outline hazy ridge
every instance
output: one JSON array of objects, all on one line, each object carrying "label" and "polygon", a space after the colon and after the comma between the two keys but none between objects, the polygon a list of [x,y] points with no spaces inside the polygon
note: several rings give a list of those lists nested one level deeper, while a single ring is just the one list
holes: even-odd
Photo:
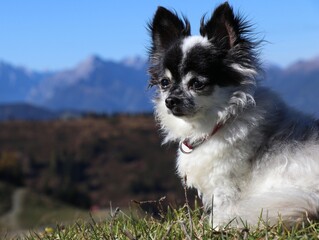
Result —
[{"label": "hazy ridge", "polygon": [[[0,63],[0,119],[48,119],[60,117],[61,112],[91,112],[112,114],[113,113],[139,113],[152,111],[151,100],[152,91],[148,89],[147,61],[139,57],[133,58],[128,58],[118,62],[103,59],[98,56],[91,56],[72,68],[55,72],[37,72],[3,62]],[[281,68],[275,65],[265,66],[265,77],[263,84],[269,86],[281,94],[288,104],[319,116],[319,109],[317,105],[317,89],[319,89],[319,57],[309,60],[299,61],[285,68]]]}]

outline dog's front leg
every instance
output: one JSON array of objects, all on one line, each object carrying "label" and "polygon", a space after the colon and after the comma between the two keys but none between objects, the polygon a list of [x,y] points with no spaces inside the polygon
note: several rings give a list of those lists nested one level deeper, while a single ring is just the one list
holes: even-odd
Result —
[{"label": "dog's front leg", "polygon": [[228,183],[227,186],[223,184],[216,187],[211,195],[203,196],[203,202],[206,209],[210,214],[210,222],[213,227],[221,227],[227,224],[231,221],[237,216],[236,205],[239,197],[239,193],[235,186],[231,186],[231,183]]}]

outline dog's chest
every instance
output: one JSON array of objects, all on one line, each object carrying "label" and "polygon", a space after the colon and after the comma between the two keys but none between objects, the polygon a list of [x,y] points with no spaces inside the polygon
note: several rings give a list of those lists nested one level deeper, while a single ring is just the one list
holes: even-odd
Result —
[{"label": "dog's chest", "polygon": [[231,166],[229,165],[236,157],[234,151],[230,149],[229,145],[222,141],[214,140],[210,140],[201,145],[192,152],[188,154],[182,153],[180,150],[177,159],[177,169],[179,174],[181,178],[187,177],[187,184],[188,186],[197,188],[200,192],[205,192],[204,188],[211,188],[214,180],[219,175],[224,175],[225,170],[228,171]]}]

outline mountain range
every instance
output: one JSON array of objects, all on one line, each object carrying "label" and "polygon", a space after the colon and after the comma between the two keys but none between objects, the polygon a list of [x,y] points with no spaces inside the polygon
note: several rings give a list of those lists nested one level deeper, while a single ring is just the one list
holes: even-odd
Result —
[{"label": "mountain range", "polygon": [[266,77],[264,83],[265,85],[270,87],[274,90],[280,94],[287,104],[310,114],[313,114],[319,118],[318,89],[319,91],[319,56],[309,60],[304,60],[296,62],[284,69],[282,69],[276,66],[269,66],[266,70]]},{"label": "mountain range", "polygon": [[[0,119],[6,119],[10,117],[5,112],[10,112],[11,118],[21,118],[21,109],[29,109],[27,119],[31,117],[30,112],[34,113],[38,110],[43,113],[48,112],[45,118],[55,118],[57,114],[66,111],[104,113],[108,114],[124,112],[131,113],[148,112],[152,111],[151,100],[152,91],[147,89],[147,61],[139,57],[125,59],[118,62],[103,59],[98,56],[91,56],[71,69],[53,72],[42,72],[30,70],[4,62],[0,62]],[[319,108],[317,103],[319,84],[319,57],[313,59],[297,62],[285,68],[274,65],[266,66],[264,85],[269,86],[280,94],[289,105],[319,116]],[[15,114],[18,110],[19,114]]]}]

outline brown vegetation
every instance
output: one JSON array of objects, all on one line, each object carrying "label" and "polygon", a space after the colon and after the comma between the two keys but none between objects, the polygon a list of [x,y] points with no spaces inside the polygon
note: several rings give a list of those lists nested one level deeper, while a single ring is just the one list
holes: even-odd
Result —
[{"label": "brown vegetation", "polygon": [[33,121],[26,122],[20,121],[0,123],[0,181],[10,182],[16,185],[22,185],[37,191],[81,207],[87,208],[93,206],[99,208],[109,207],[111,201],[114,206],[127,206],[133,200],[147,200],[158,199],[166,195],[170,202],[175,203],[183,202],[183,191],[180,181],[175,173],[175,147],[161,146],[160,134],[151,115],[126,116],[119,115],[110,117],[104,117],[92,116],[79,119],[39,122]]}]

